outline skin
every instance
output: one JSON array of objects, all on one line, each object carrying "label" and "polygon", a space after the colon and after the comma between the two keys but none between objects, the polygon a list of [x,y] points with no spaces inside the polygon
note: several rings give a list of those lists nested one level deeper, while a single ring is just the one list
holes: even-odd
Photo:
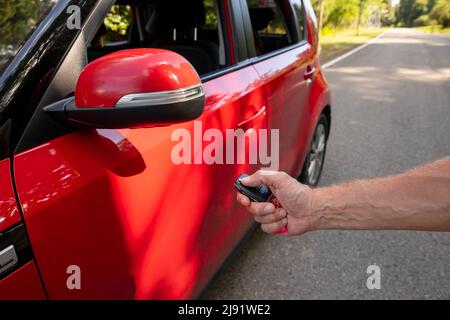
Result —
[{"label": "skin", "polygon": [[263,231],[267,233],[273,233],[288,225],[288,236],[300,235],[310,231],[331,229],[338,230],[409,230],[432,231],[450,231],[450,156],[437,161],[400,174],[376,179],[355,181],[329,187],[313,189],[298,182],[284,172],[258,171],[253,175],[241,180],[244,185],[249,186],[268,185],[284,208],[277,209],[270,203],[258,203],[252,202],[245,196],[238,192],[237,199],[253,215],[256,222],[260,223]]}]

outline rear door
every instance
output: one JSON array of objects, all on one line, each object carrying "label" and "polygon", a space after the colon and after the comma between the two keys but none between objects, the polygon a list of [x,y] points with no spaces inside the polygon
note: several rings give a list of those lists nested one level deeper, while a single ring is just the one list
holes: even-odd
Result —
[{"label": "rear door", "polygon": [[264,84],[264,91],[267,97],[267,105],[270,129],[279,129],[280,169],[296,176],[299,172],[309,143],[311,127],[311,115],[308,111],[310,84],[314,74],[314,70],[311,65],[313,61],[311,57],[312,53],[311,46],[306,40],[306,24],[302,0],[242,0],[244,18],[248,21],[249,50],[253,57],[254,67]]},{"label": "rear door", "polygon": [[[251,225],[252,219],[236,202],[233,187],[234,179],[242,172],[256,169],[248,165],[232,163],[207,163],[202,155],[210,141],[203,141],[202,134],[211,128],[226,138],[226,129],[254,129],[267,128],[266,104],[258,74],[251,65],[240,65],[240,56],[231,44],[238,36],[230,25],[240,19],[225,0],[216,5],[224,45],[228,48],[229,65],[202,77],[206,94],[206,108],[200,119],[175,126],[145,129],[62,131],[57,135],[49,133],[48,128],[57,126],[42,114],[42,107],[54,101],[49,91],[37,111],[25,134],[30,142],[14,156],[14,171],[18,194],[34,251],[49,297],[53,299],[69,298],[80,299],[107,298],[168,299],[190,298],[197,295]],[[78,72],[86,62],[86,47],[95,32],[86,27],[60,67],[48,90],[58,90],[59,95],[72,93]],[[178,165],[171,160],[171,153],[178,141],[173,141],[173,132],[180,128],[191,137],[193,159],[201,159],[196,163]],[[107,12],[97,7],[86,25],[98,26]],[[38,143],[31,137],[52,137]],[[208,9],[213,1],[205,1]],[[219,144],[225,148],[225,140]]]}]

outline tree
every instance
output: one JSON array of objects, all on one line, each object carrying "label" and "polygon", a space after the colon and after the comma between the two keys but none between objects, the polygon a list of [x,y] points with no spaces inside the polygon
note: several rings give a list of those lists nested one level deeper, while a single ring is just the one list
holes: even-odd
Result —
[{"label": "tree", "polygon": [[450,0],[437,0],[430,13],[430,17],[438,22],[444,28],[450,27]]},{"label": "tree", "polygon": [[386,15],[384,23],[389,25],[392,8],[390,0],[312,0],[312,4],[317,16],[322,23],[324,33],[328,30],[335,30],[345,28],[356,28],[356,30],[369,24],[369,21],[374,21],[379,19],[384,19],[384,15]]},{"label": "tree", "polygon": [[428,4],[428,0],[400,0],[398,15],[399,22],[403,25],[407,27],[413,26],[413,22],[419,17],[427,13]]},{"label": "tree", "polygon": [[107,15],[104,20],[104,24],[108,32],[106,36],[107,41],[120,41],[123,36],[127,35],[127,33],[132,21],[132,10],[131,6],[127,5],[113,5],[110,11]]},{"label": "tree", "polygon": [[325,4],[325,0],[319,0],[319,33],[322,31],[323,25],[324,14]]},{"label": "tree", "polygon": [[38,24],[47,11],[54,5],[55,0],[0,0],[0,74],[2,73],[9,59],[14,56],[22,43],[26,40],[33,30]]},{"label": "tree", "polygon": [[360,29],[362,17],[363,12],[364,0],[359,0],[359,7],[358,14],[357,31],[357,35],[360,35]]}]

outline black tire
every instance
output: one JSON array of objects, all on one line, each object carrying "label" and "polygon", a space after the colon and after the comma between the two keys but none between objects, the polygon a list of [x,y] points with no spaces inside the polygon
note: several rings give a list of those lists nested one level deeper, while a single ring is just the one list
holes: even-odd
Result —
[{"label": "black tire", "polygon": [[[328,119],[325,114],[321,114],[315,129],[312,140],[309,147],[308,152],[301,173],[297,179],[302,183],[313,187],[318,185],[322,171],[325,158],[328,140],[329,132],[329,123]],[[322,143],[321,139],[324,139]]]}]

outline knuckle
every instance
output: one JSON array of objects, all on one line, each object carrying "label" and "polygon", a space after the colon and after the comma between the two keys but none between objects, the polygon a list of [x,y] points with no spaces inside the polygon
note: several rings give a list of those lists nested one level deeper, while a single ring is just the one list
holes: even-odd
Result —
[{"label": "knuckle", "polygon": [[277,213],[278,218],[282,219],[283,218],[286,216],[285,212],[283,210],[279,210]]}]

